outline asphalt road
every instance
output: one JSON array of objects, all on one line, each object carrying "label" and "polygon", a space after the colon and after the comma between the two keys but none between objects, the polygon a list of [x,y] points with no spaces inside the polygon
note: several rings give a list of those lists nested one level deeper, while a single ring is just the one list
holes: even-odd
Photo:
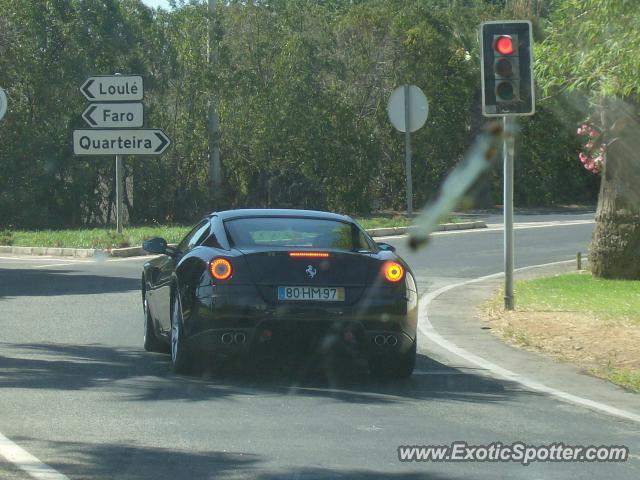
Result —
[{"label": "asphalt road", "polygon": [[[635,457],[625,463],[538,463],[528,466],[512,463],[399,463],[398,445],[442,445],[461,440],[474,444],[523,442],[539,446],[559,442],[572,445],[628,445],[636,456],[640,450],[639,425],[577,407],[460,365],[456,356],[429,358],[429,343],[420,337],[418,372],[408,381],[379,383],[358,369],[304,369],[316,359],[283,357],[272,364],[230,368],[217,376],[188,377],[171,374],[167,356],[143,352],[139,284],[142,259],[104,262],[33,258],[24,259],[0,258],[0,433],[70,479],[258,478],[431,479],[521,479],[640,478],[640,461]],[[409,253],[402,238],[388,239],[414,268],[422,294],[444,285],[502,270],[502,232],[498,229],[437,234],[427,248],[417,253]],[[570,259],[579,251],[586,252],[593,224],[586,223],[593,215],[519,215],[515,221],[533,227],[516,230],[516,267]],[[28,478],[13,465],[0,459],[0,479]],[[575,222],[553,226],[552,221]]]}]

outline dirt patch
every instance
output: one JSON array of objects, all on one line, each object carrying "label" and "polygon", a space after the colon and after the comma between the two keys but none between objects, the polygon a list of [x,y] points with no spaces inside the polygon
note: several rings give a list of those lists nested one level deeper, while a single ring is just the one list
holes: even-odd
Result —
[{"label": "dirt patch", "polygon": [[574,312],[524,311],[506,312],[491,305],[485,306],[480,314],[484,321],[491,323],[492,331],[510,343],[527,349],[549,353],[556,357],[573,363],[599,376],[610,378],[610,371],[640,371],[640,324],[605,320],[590,314]]}]

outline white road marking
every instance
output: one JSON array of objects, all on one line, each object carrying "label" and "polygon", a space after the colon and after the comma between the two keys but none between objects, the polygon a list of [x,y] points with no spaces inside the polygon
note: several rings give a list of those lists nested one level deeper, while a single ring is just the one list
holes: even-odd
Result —
[{"label": "white road marking", "polygon": [[0,453],[6,460],[15,465],[33,478],[40,480],[69,480],[69,478],[54,469],[48,465],[42,462],[38,459],[0,433]]},{"label": "white road marking", "polygon": [[58,257],[48,257],[44,256],[30,257],[6,257],[0,256],[0,260],[26,261],[45,261],[49,260],[62,261],[73,263],[77,262],[80,260],[70,259],[62,259]]},{"label": "white road marking", "polygon": [[[518,230],[522,229],[541,228],[545,228],[565,226],[571,226],[589,224],[594,224],[596,220],[576,220],[572,221],[544,222],[523,222],[514,224],[514,229]],[[487,228],[479,228],[459,230],[437,231],[432,233],[431,235],[438,236],[443,235],[466,234],[501,231],[503,230],[503,224],[488,224]],[[407,234],[398,234],[400,235],[395,235],[379,237],[373,237],[375,240],[407,238]]]},{"label": "white road marking", "polygon": [[419,369],[415,369],[412,374],[413,375],[427,375],[431,376],[438,375],[445,375],[449,376],[454,375],[465,375],[468,373],[461,371],[453,371],[445,370],[443,371],[439,370],[427,371]]},{"label": "white road marking", "polygon": [[152,255],[146,256],[139,256],[120,258],[114,258],[104,255],[106,256],[79,258],[71,258],[67,259],[58,257],[36,256],[23,257],[11,256],[13,257],[0,256],[0,260],[8,260],[16,262],[28,261],[31,262],[39,262],[48,261],[67,262],[66,264],[82,263],[84,264],[104,262],[121,262],[145,259],[151,259],[156,257]]},{"label": "white road marking", "polygon": [[[582,220],[562,221],[540,222],[520,222],[514,224],[514,228],[520,229],[539,228],[551,227],[583,225],[588,224],[595,224],[595,219],[588,220]],[[496,223],[494,224],[487,224],[488,230],[503,230],[503,223]]]},{"label": "white road marking", "polygon": [[64,266],[69,266],[73,264],[74,263],[55,263],[53,264],[46,264],[34,266],[32,266],[29,268],[36,269],[49,267]]},{"label": "white road marking", "polygon": [[[137,256],[121,258],[117,258],[107,257],[109,258],[105,261],[112,262],[120,262],[136,260],[145,259],[150,260],[159,256],[161,255],[144,255],[142,256]],[[102,259],[99,261],[103,261]]]},{"label": "white road marking", "polygon": [[[566,402],[602,412],[610,415],[640,423],[640,415],[621,409],[562,391],[545,385],[497,365],[456,345],[438,334],[428,319],[428,307],[433,300],[442,294],[455,288],[493,278],[503,276],[503,272],[493,274],[446,286],[421,296],[418,328],[428,339],[446,350],[467,361],[489,371],[502,378],[519,384],[529,389],[550,395]],[[574,259],[520,268],[515,271],[520,271],[576,261]]]}]

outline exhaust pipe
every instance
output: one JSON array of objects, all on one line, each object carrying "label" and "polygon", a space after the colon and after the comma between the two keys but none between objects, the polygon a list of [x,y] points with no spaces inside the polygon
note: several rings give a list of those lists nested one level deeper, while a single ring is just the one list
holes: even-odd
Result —
[{"label": "exhaust pipe", "polygon": [[221,337],[221,342],[226,345],[230,344],[233,342],[234,338],[232,334],[233,333],[226,332],[228,333],[224,333]]},{"label": "exhaust pipe", "polygon": [[240,332],[236,333],[235,332],[234,339],[235,343],[240,344],[244,344],[246,340],[246,337],[244,333]]},{"label": "exhaust pipe", "polygon": [[386,342],[389,346],[393,346],[392,347],[397,345],[398,341],[397,337],[393,335],[388,335],[386,338]]},{"label": "exhaust pipe", "polygon": [[387,341],[387,340],[384,336],[379,334],[374,337],[374,343],[379,346],[380,346],[384,345]]}]

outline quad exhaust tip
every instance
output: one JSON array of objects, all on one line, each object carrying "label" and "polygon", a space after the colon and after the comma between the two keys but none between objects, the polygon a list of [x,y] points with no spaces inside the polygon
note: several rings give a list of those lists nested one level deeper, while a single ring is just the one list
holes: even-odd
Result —
[{"label": "quad exhaust tip", "polygon": [[222,334],[220,338],[222,343],[226,345],[229,345],[233,343],[238,344],[244,344],[246,341],[246,337],[245,333],[241,332],[237,332],[235,333],[231,332],[227,332]]},{"label": "quad exhaust tip", "polygon": [[387,335],[387,336],[380,334],[379,334],[374,337],[374,343],[378,346],[389,345],[387,346],[395,347],[398,343],[398,338],[394,335]]},{"label": "quad exhaust tip", "polygon": [[234,341],[234,337],[232,333],[227,332],[227,333],[222,334],[221,338],[221,342],[226,345],[230,344]]}]

